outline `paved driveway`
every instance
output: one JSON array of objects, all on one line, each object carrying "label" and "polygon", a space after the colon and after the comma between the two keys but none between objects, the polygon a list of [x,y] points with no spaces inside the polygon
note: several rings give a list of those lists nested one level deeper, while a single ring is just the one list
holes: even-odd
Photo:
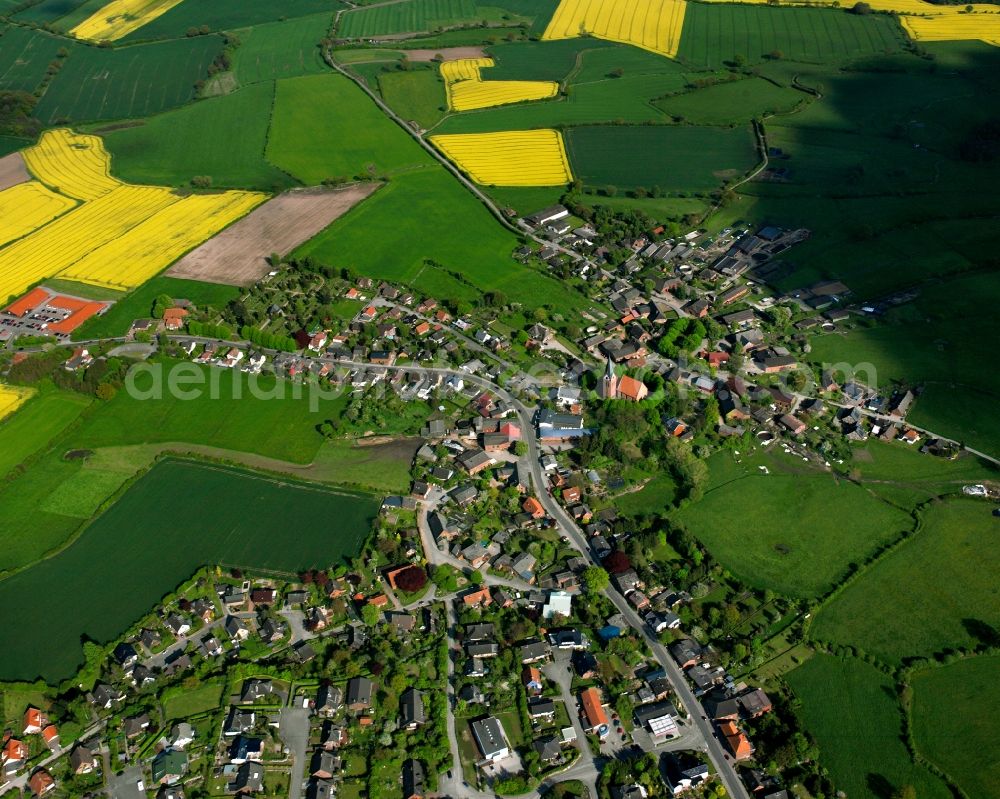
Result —
[{"label": "paved driveway", "polygon": [[146,799],[146,794],[138,789],[137,785],[137,781],[142,778],[141,768],[137,765],[125,769],[121,775],[116,777],[112,776],[108,786],[109,795],[114,799]]},{"label": "paved driveway", "polygon": [[292,766],[288,799],[300,799],[303,792],[304,774],[308,747],[310,710],[302,707],[288,707],[280,709],[279,732],[282,739],[292,755]]}]

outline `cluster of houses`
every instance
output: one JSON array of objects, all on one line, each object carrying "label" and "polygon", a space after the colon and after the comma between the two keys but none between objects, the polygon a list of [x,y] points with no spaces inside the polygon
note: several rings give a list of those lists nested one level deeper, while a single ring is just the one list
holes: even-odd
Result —
[{"label": "cluster of houses", "polygon": [[[51,723],[45,712],[30,705],[24,712],[20,735],[15,735],[13,730],[5,730],[0,741],[0,767],[4,776],[9,778],[15,776],[26,767],[38,748],[32,746],[32,739],[40,739],[42,750],[58,754],[61,750],[59,730],[55,724]],[[28,779],[28,786],[37,797],[48,793],[56,788],[56,783],[50,772],[42,767],[33,769]]]}]

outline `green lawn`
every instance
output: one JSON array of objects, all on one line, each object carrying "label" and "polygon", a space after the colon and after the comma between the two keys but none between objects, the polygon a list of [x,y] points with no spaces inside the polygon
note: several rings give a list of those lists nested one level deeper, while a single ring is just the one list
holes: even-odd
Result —
[{"label": "green lawn", "polygon": [[[497,64],[485,73],[492,80],[549,80],[562,82],[574,68],[581,53],[585,53],[582,62],[585,69],[597,53],[603,51],[613,53],[616,64],[628,70],[628,62],[634,52],[645,53],[635,48],[594,39],[575,38],[555,41],[525,41],[496,44],[488,48],[488,53]],[[666,62],[661,56],[651,56],[659,62],[661,72]],[[604,77],[607,69],[592,77]]]},{"label": "green lawn", "polygon": [[906,784],[914,786],[920,799],[947,799],[950,793],[942,782],[912,761],[900,735],[903,721],[894,686],[889,678],[862,661],[838,659],[828,655],[818,654],[785,676],[786,680],[803,705],[799,713],[808,731],[816,738],[820,748],[820,759],[838,788],[851,797],[887,797]]},{"label": "green lawn", "polygon": [[278,82],[273,120],[266,152],[269,161],[310,186],[332,177],[392,173],[431,163],[430,157],[400,128],[388,119],[368,97],[348,79],[339,75],[330,74],[301,77]]},{"label": "green lawn", "polygon": [[655,106],[671,116],[693,124],[714,125],[726,125],[744,123],[753,119],[785,113],[809,103],[808,96],[802,92],[778,86],[761,78],[751,78],[716,85],[667,97],[655,102]]},{"label": "green lawn", "polygon": [[223,42],[219,36],[205,36],[119,48],[104,48],[80,45],[73,46],[64,67],[53,80],[35,109],[35,115],[48,125],[70,122],[144,117],[186,104],[195,98],[195,83],[207,77],[208,66],[222,52]]},{"label": "green lawn", "polygon": [[[13,18],[20,22],[43,24],[52,22],[70,13],[83,4],[87,0],[43,0],[14,14]],[[11,2],[12,5],[23,5]]]},{"label": "green lawn", "polygon": [[358,38],[408,32],[431,32],[443,27],[477,23],[484,21],[498,22],[511,13],[486,5],[479,5],[473,0],[405,0],[402,2],[368,8],[363,7],[349,11],[342,16],[337,32],[338,36],[344,38]]},{"label": "green lawn", "polygon": [[191,689],[186,688],[169,690],[162,701],[164,715],[166,719],[181,719],[218,708],[225,684],[221,681],[206,681]]},{"label": "green lawn", "polygon": [[764,5],[716,4],[692,3],[687,7],[678,55],[680,61],[704,68],[718,68],[738,55],[750,63],[757,63],[774,54],[791,61],[821,62],[875,55],[903,48],[904,36],[897,22],[884,15],[858,16],[839,9],[777,8]]},{"label": "green lawn", "polygon": [[398,176],[297,251],[296,255],[310,255],[325,263],[348,266],[375,278],[400,281],[439,298],[475,299],[485,290],[499,290],[512,300],[569,311],[581,305],[583,300],[558,281],[518,264],[510,256],[519,243],[516,237],[502,228],[481,204],[440,167],[434,166]]},{"label": "green lawn", "polygon": [[[101,132],[112,158],[112,171],[116,176],[133,183],[178,186],[188,186],[193,176],[209,175],[216,187],[280,190],[296,183],[293,178],[268,162],[265,153],[275,92],[274,82],[264,82],[243,88],[231,94],[199,101],[189,106],[150,118],[138,125]],[[231,135],[237,128],[240,136]]]},{"label": "green lawn", "polygon": [[[989,640],[989,628],[1000,627],[1000,589],[995,578],[1000,566],[1000,553],[994,545],[998,526],[988,503],[974,500],[953,500],[931,506],[923,515],[921,531],[873,567],[818,613],[811,630],[815,638],[857,647],[894,665],[911,656],[929,656],[946,648],[969,647]],[[872,608],[891,608],[891,625],[883,614],[870,612]]]},{"label": "green lawn", "polygon": [[[879,500],[859,486],[774,453],[751,455],[736,465],[730,452],[720,452],[710,458],[711,486],[703,498],[673,516],[704,543],[715,558],[749,584],[799,597],[821,595],[842,579],[851,563],[858,563],[879,546],[895,539],[912,526],[912,520],[903,512]],[[771,472],[767,475],[757,467],[764,466]]]},{"label": "green lawn", "polygon": [[0,478],[4,477],[25,460],[41,450],[77,419],[91,401],[89,397],[72,392],[43,387],[40,393],[23,405],[17,412],[0,423]]},{"label": "green lawn", "polygon": [[0,24],[0,90],[33,92],[44,79],[48,66],[55,58],[57,53],[66,43],[49,34],[31,29]]},{"label": "green lawn", "polygon": [[240,289],[235,287],[167,277],[155,277],[117,302],[102,316],[93,318],[78,329],[73,337],[79,340],[121,336],[126,333],[134,320],[149,317],[155,300],[161,293],[176,299],[187,299],[200,308],[212,307],[220,310],[231,300],[240,297]]},{"label": "green lawn", "polygon": [[913,731],[918,751],[950,776],[971,797],[994,799],[1000,796],[1000,751],[994,729],[994,721],[1000,714],[1000,656],[982,656],[916,674],[912,680],[913,694]]},{"label": "green lawn", "polygon": [[[345,400],[319,402],[317,408],[311,409],[308,388],[262,374],[257,382],[263,394],[255,396],[251,393],[250,378],[242,373],[169,360],[152,368],[162,367],[162,397],[146,399],[144,395],[157,393],[157,375],[147,373],[136,378],[137,399],[124,389],[88,419],[87,424],[73,434],[73,445],[86,449],[133,444],[172,442],[204,443],[220,448],[253,453],[296,463],[310,463],[323,442],[315,427],[326,419],[336,415]],[[200,396],[188,398],[169,390],[171,375],[179,370],[201,381],[194,386]],[[275,398],[266,395],[273,390]]]},{"label": "green lawn", "polygon": [[161,16],[145,25],[128,37],[126,41],[156,38],[172,38],[184,35],[189,28],[206,26],[213,31],[229,31],[267,23],[300,18],[322,13],[332,21],[333,12],[346,6],[339,0],[283,0],[279,5],[266,0],[212,0],[211,3],[181,2]]},{"label": "green lawn", "polygon": [[[158,464],[82,534],[79,540],[62,552],[0,583],[0,603],[21,607],[16,620],[0,629],[0,676],[4,679],[44,679],[55,682],[71,675],[81,661],[80,637],[109,641],[197,569],[207,563],[295,572],[307,568],[335,565],[357,554],[379,507],[374,497],[190,461],[168,459]],[[28,591],[34,596],[30,604],[19,601]],[[43,593],[31,588],[40,584],[47,586]],[[76,612],[66,612],[75,603]]]},{"label": "green lawn", "polygon": [[409,472],[413,457],[420,442],[412,439],[370,446],[359,446],[352,440],[335,440],[324,443],[316,455],[314,474],[329,482],[362,486],[376,490],[407,494],[411,482]]},{"label": "green lawn", "polygon": [[379,71],[377,79],[377,85],[379,92],[386,103],[405,120],[414,120],[424,128],[429,128],[438,122],[444,115],[447,103],[443,81],[436,69],[419,69],[408,71]]},{"label": "green lawn", "polygon": [[240,44],[236,51],[234,59],[234,73],[240,85],[323,72],[329,70],[321,58],[319,43],[327,34],[332,24],[332,13],[326,12],[256,26],[239,32]]},{"label": "green lawn", "polygon": [[574,175],[588,185],[626,188],[659,186],[673,191],[709,191],[717,188],[725,181],[739,177],[758,162],[752,133],[749,126],[729,129],[687,126],[589,126],[571,129],[567,135],[567,146]]},{"label": "green lawn", "polygon": [[654,477],[638,491],[633,492],[622,495],[615,500],[615,506],[623,515],[638,516],[652,514],[661,514],[670,509],[674,500],[676,485],[669,475],[661,474]]}]

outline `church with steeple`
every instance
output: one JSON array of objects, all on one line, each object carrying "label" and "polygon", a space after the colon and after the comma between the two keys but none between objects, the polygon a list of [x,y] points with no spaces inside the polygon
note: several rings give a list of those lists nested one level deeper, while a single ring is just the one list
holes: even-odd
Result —
[{"label": "church with steeple", "polygon": [[599,396],[603,399],[618,399],[618,377],[615,373],[614,369],[614,365],[609,355],[607,359],[607,365],[605,374],[598,388]]}]

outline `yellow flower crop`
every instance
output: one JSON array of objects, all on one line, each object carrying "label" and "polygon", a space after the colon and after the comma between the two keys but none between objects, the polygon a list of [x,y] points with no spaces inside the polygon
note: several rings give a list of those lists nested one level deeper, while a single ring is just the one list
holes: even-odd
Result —
[{"label": "yellow flower crop", "polygon": [[902,25],[914,40],[935,41],[979,40],[995,46],[1000,46],[1000,14],[987,15],[972,13],[941,15],[930,17],[904,16],[900,18]]},{"label": "yellow flower crop", "polygon": [[110,176],[110,157],[98,136],[75,133],[67,129],[55,129],[46,132],[37,144],[24,150],[22,154],[28,168],[35,177],[59,193],[81,200],[92,200],[107,194],[122,185],[120,181]]},{"label": "yellow flower crop", "polygon": [[157,274],[162,269],[235,220],[243,216],[264,199],[263,195],[244,192],[225,192],[220,194],[194,195],[177,200],[133,227],[125,236],[114,239],[85,255],[63,271],[61,277],[116,289],[127,289],[139,285]]},{"label": "yellow flower crop", "polygon": [[31,397],[34,392],[30,389],[0,384],[0,420],[4,419],[16,410]]},{"label": "yellow flower crop", "polygon": [[468,134],[450,134],[430,137],[432,143],[476,182],[485,185],[512,186],[551,186],[564,184],[573,180],[561,133],[554,130],[537,130]]},{"label": "yellow flower crop", "polygon": [[504,80],[486,81],[482,79],[480,69],[496,66],[492,58],[468,58],[441,63],[441,74],[445,81],[449,107],[457,111],[463,111],[536,100],[547,99],[555,96],[558,90],[558,83],[551,81],[508,81]]},{"label": "yellow flower crop", "polygon": [[542,36],[543,40],[565,39],[587,34],[603,39],[637,46],[671,58],[677,55],[683,24],[686,6],[685,0],[562,0]]},{"label": "yellow flower crop", "polygon": [[30,181],[9,188],[0,192],[0,247],[24,236],[39,228],[58,216],[73,208],[75,204],[73,200],[51,191],[37,181]]},{"label": "yellow flower crop", "polygon": [[182,0],[113,0],[104,6],[70,30],[70,33],[78,38],[90,41],[114,41],[132,33],[176,6]]},{"label": "yellow flower crop", "polygon": [[[0,295],[0,300],[23,292],[29,285],[54,276],[120,289],[136,287],[264,201],[263,193],[229,192],[186,196],[164,187],[127,185],[109,175],[110,159],[100,139],[61,129],[46,132],[38,144],[24,151],[25,162],[41,183],[31,182],[0,193]],[[20,231],[3,214],[5,197],[13,191],[38,191],[38,203],[50,202],[48,217],[34,222],[20,210],[16,215]],[[83,200],[78,206],[64,194]]]}]

